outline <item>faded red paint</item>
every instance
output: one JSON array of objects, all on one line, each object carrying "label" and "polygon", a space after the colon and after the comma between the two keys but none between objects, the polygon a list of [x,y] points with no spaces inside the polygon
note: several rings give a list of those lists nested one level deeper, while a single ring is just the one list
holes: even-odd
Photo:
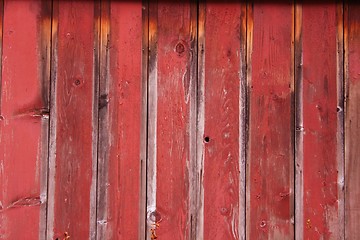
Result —
[{"label": "faded red paint", "polygon": [[293,174],[292,164],[293,160],[293,123],[292,92],[291,88],[293,79],[292,70],[292,33],[293,29],[292,22],[292,5],[285,3],[281,5],[267,4],[254,4],[253,9],[253,37],[251,57],[251,77],[249,81],[249,136],[248,159],[249,169],[247,182],[248,182],[249,201],[247,225],[248,237],[252,239],[294,239],[294,228],[291,222],[294,212],[292,201],[293,188],[292,184]]},{"label": "faded red paint", "polygon": [[[108,178],[99,178],[100,187],[99,193],[107,187],[107,204],[98,208],[106,212],[106,218],[97,221],[105,220],[104,226],[105,230],[97,239],[141,239],[138,228],[141,222],[145,220],[144,216],[140,216],[140,141],[142,92],[141,73],[142,62],[141,60],[142,52],[140,51],[142,42],[142,2],[129,3],[121,2],[111,2],[110,37],[109,42],[103,42],[110,56],[110,62],[102,71],[111,70],[106,82],[99,83],[108,85],[100,88],[107,88],[101,97],[100,102],[104,100],[108,101],[108,106],[102,105],[100,111],[106,110],[108,115],[105,123],[105,128],[99,130],[106,131],[109,137],[103,141],[108,141],[108,149],[103,150],[109,153],[107,161],[102,167],[107,171]],[[101,139],[98,147],[105,147]]]},{"label": "faded red paint", "polygon": [[[359,142],[360,60],[360,7],[349,2],[345,5],[344,26],[345,62],[342,66],[342,6],[330,2],[317,5],[288,2],[274,3],[249,2],[246,14],[243,3],[150,2],[149,12],[140,2],[90,1],[0,1],[1,49],[0,151],[0,239],[141,239],[145,236],[161,239],[244,239],[245,226],[248,239],[294,239],[294,228],[298,229],[296,239],[353,239],[360,234]],[[345,71],[345,135],[342,128],[343,109],[342,76],[343,66]],[[156,210],[147,220],[148,229],[144,229],[146,220],[145,207],[146,200],[150,211],[155,204]],[[294,156],[300,164],[296,166],[296,201],[294,201]],[[50,42],[52,46],[51,98],[49,102],[50,64]],[[345,198],[342,191],[343,154],[345,158]],[[294,202],[300,205],[294,217]],[[244,171],[246,163],[246,197]],[[48,136],[49,118],[52,127]],[[295,8],[300,17],[292,15]],[[298,226],[292,225],[295,217],[297,221]],[[294,129],[294,122],[302,124]],[[248,89],[245,97],[245,81]]]},{"label": "faded red paint", "polygon": [[90,212],[94,210],[90,208],[90,201],[95,201],[95,195],[91,197],[91,188],[93,176],[92,165],[97,160],[93,158],[94,144],[92,135],[98,121],[93,122],[94,106],[99,106],[94,101],[94,97],[97,79],[94,75],[94,28],[95,24],[94,11],[94,3],[73,1],[60,1],[55,16],[58,20],[58,29],[55,48],[57,54],[55,64],[56,74],[55,78],[56,83],[54,91],[56,100],[54,121],[56,121],[56,135],[51,137],[55,137],[56,144],[55,157],[55,179],[49,179],[55,182],[54,211],[49,221],[54,221],[53,229],[47,229],[54,232],[54,237],[63,238],[66,231],[72,239],[88,239],[90,235],[90,225],[95,225],[95,218],[90,219]]},{"label": "faded red paint", "polygon": [[[157,35],[156,50],[151,47],[151,51],[157,51],[157,117],[156,122],[157,128],[156,159],[157,163],[156,196],[156,206],[158,218],[161,220],[156,228],[156,233],[159,239],[182,239],[187,238],[190,230],[189,211],[189,164],[191,160],[189,151],[190,135],[190,102],[194,100],[191,95],[192,89],[195,86],[192,78],[191,67],[191,60],[195,61],[191,52],[192,41],[196,37],[191,35],[191,14],[190,3],[186,2],[182,3],[173,3],[159,2],[158,4],[150,5],[150,15],[155,11],[157,15],[156,22],[150,24],[157,24]],[[150,62],[150,66],[156,62]],[[149,82],[151,88],[153,83]],[[149,19],[153,19],[151,15]]]},{"label": "faded red paint", "polygon": [[240,62],[241,53],[240,36],[240,20],[241,8],[240,4],[228,4],[206,3],[205,42],[204,87],[205,97],[204,136],[197,141],[203,141],[204,151],[204,239],[240,239],[239,228],[245,222],[239,222],[240,211],[244,211],[239,204],[239,175],[240,171],[239,166],[239,116]]},{"label": "faded red paint", "polygon": [[302,38],[303,70],[302,78],[303,88],[303,109],[302,113],[303,117],[303,182],[303,221],[304,231],[303,235],[304,239],[340,239],[338,216],[337,159],[337,139],[336,134],[339,129],[337,129],[337,50],[336,45],[337,41],[336,34],[337,27],[336,18],[336,4],[309,5],[303,4]]},{"label": "faded red paint", "polygon": [[1,93],[0,134],[0,239],[37,239],[44,236],[46,208],[45,210],[46,180],[43,176],[46,172],[46,155],[42,155],[47,148],[47,142],[42,140],[42,134],[46,134],[48,123],[48,96],[47,81],[42,74],[42,68],[46,69],[42,57],[46,58],[42,53],[42,34],[41,29],[42,19],[48,17],[42,15],[42,3],[38,1],[4,1],[2,52]]}]

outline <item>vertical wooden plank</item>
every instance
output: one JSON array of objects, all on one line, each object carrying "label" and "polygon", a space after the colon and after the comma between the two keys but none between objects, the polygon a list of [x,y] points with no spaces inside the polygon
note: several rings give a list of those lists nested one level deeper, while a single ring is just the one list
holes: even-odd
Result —
[{"label": "vertical wooden plank", "polygon": [[191,200],[189,195],[191,182],[190,174],[195,142],[194,138],[197,131],[192,131],[196,118],[196,113],[192,110],[195,103],[195,85],[196,67],[192,67],[196,62],[196,13],[196,5],[189,2],[175,3],[158,2],[150,4],[149,15],[149,45],[150,49],[149,72],[149,125],[148,200],[148,238],[173,239],[188,239],[190,235],[191,218],[189,209]]},{"label": "vertical wooden plank", "polygon": [[297,125],[297,129],[302,133],[302,149],[297,149],[302,152],[302,169],[303,185],[299,186],[303,188],[301,198],[302,196],[302,239],[342,239],[341,224],[339,210],[339,192],[338,183],[339,163],[344,158],[337,152],[342,152],[341,142],[338,138],[337,133],[342,131],[341,125],[342,105],[338,100],[338,86],[342,90],[341,84],[342,78],[338,80],[338,60],[338,49],[338,31],[337,6],[335,2],[318,5],[311,5],[304,3],[302,7],[301,27],[301,41],[297,42],[302,46],[301,77],[296,79],[301,82],[301,97],[301,108],[298,113],[302,115],[302,125]]},{"label": "vertical wooden plank", "polygon": [[142,2],[113,2],[102,3],[101,46],[101,70],[99,116],[100,117],[99,164],[98,187],[99,200],[98,205],[98,230],[97,239],[141,239],[138,229],[145,219],[140,213],[141,159],[140,153],[142,122],[146,116],[142,115],[142,108],[147,106],[142,104],[142,98],[147,96],[142,96],[142,50]]},{"label": "vertical wooden plank", "polygon": [[345,79],[344,68],[345,64],[344,49],[344,1],[336,1],[337,9],[336,17],[337,31],[336,35],[337,55],[337,131],[336,135],[337,141],[337,168],[338,174],[337,178],[338,196],[338,223],[339,239],[345,239]]},{"label": "vertical wooden plank", "polygon": [[0,138],[0,239],[43,239],[45,232],[47,177],[47,156],[48,140],[47,136],[49,119],[49,58],[51,22],[51,3],[39,1],[5,1],[1,7],[3,28],[2,47],[1,95]]},{"label": "vertical wooden plank", "polygon": [[293,9],[291,1],[280,5],[273,4],[255,3],[249,8],[248,21],[248,35],[249,63],[248,76],[249,126],[248,166],[247,191],[248,195],[247,216],[247,237],[251,239],[294,239],[293,213],[294,209],[293,200],[294,155],[293,150],[293,44]]},{"label": "vertical wooden plank", "polygon": [[190,226],[189,235],[186,236],[186,239],[200,239],[198,225],[201,224],[200,216],[202,207],[200,204],[201,198],[201,171],[198,165],[197,152],[197,148],[199,143],[198,138],[198,82],[198,47],[199,31],[198,33],[199,23],[199,10],[197,1],[191,1],[190,4],[190,47],[191,51],[189,68],[191,85],[189,91],[190,98],[189,103],[189,154],[189,161],[187,166],[189,173],[189,178],[188,182],[189,186],[189,200],[188,221]]},{"label": "vertical wooden plank", "polygon": [[345,210],[346,214],[345,219],[345,239],[353,239],[360,235],[360,204],[359,200],[360,196],[360,186],[359,188],[360,177],[359,173],[360,169],[360,162],[358,159],[360,152],[359,143],[360,145],[360,140],[359,136],[360,132],[359,124],[360,126],[360,108],[359,104],[360,98],[360,14],[359,16],[360,6],[348,0],[345,13],[345,29],[344,33],[345,41],[345,68],[346,90],[346,107],[345,130],[345,199]]},{"label": "vertical wooden plank", "polygon": [[295,13],[294,56],[295,66],[294,64],[295,84],[294,82],[295,90],[295,239],[301,239],[303,236],[304,225],[303,224],[304,215],[303,206],[304,195],[303,162],[303,146],[304,140],[303,121],[303,92],[302,73],[303,75],[302,66],[302,56],[302,3],[296,3],[295,8]]},{"label": "vertical wooden plank", "polygon": [[56,115],[56,95],[57,57],[58,35],[58,21],[59,1],[53,1],[52,9],[51,34],[51,56],[50,79],[50,103],[49,101],[50,109],[50,121],[49,138],[48,173],[48,190],[47,207],[46,238],[50,239],[54,239],[54,223],[55,189],[55,179],[56,163],[55,159],[56,147],[56,126],[57,122]]},{"label": "vertical wooden plank", "polygon": [[95,237],[96,183],[97,136],[98,82],[97,46],[98,40],[98,5],[93,2],[81,1],[62,1],[54,3],[54,19],[53,36],[57,39],[53,40],[53,77],[50,144],[50,160],[49,193],[48,226],[48,239],[58,238],[62,239],[68,237],[76,239],[87,239]]},{"label": "vertical wooden plank", "polygon": [[244,128],[240,129],[240,111],[244,113],[240,107],[240,85],[243,80],[241,75],[245,51],[246,33],[244,26],[246,19],[242,17],[244,7],[238,3],[212,3],[208,2],[205,6],[205,41],[204,84],[204,134],[197,140],[203,142],[204,154],[204,174],[203,178],[204,190],[204,239],[245,239],[244,232],[245,222],[243,216],[245,209],[240,200],[245,198],[243,181],[240,181],[245,169],[240,169],[240,138],[243,134]]},{"label": "vertical wooden plank", "polygon": [[158,56],[157,44],[158,38],[158,21],[157,17],[158,11],[156,2],[148,2],[148,50],[149,54],[148,69],[148,80],[147,84],[148,90],[148,110],[147,153],[147,185],[146,208],[147,213],[146,222],[146,239],[156,238],[156,223],[160,220],[157,215],[156,202],[157,192],[156,194],[157,172],[157,158],[156,154],[157,148],[157,98],[158,98],[157,94],[158,78],[157,74]]},{"label": "vertical wooden plank", "polygon": [[[109,218],[107,209],[110,208],[108,200],[114,200],[109,198],[109,187],[113,186],[116,187],[116,184],[110,184],[108,173],[112,170],[109,166],[110,146],[111,141],[110,137],[113,137],[109,131],[110,127],[109,114],[109,87],[110,83],[109,79],[110,53],[109,55],[110,45],[110,1],[101,1],[100,26],[99,64],[99,114],[98,112],[99,119],[98,130],[99,128],[98,149],[98,161],[97,184],[97,212],[96,219],[97,226],[96,239],[108,239],[113,233],[112,231],[114,222]],[[116,138],[117,133],[114,133]]]},{"label": "vertical wooden plank", "polygon": [[205,49],[205,33],[206,11],[206,3],[203,1],[199,1],[198,12],[198,43],[197,60],[198,64],[197,69],[198,73],[197,78],[197,118],[196,125],[197,137],[196,148],[196,166],[195,168],[198,174],[198,178],[197,181],[198,185],[197,194],[197,213],[195,219],[195,235],[194,239],[204,239],[204,173],[204,144],[203,139],[204,135],[205,115]]}]

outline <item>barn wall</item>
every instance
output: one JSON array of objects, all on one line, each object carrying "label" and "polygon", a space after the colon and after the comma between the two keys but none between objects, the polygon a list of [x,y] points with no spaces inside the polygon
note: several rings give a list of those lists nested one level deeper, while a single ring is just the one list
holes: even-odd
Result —
[{"label": "barn wall", "polygon": [[21,1],[1,0],[0,5],[0,69],[0,239],[310,239],[354,239],[360,234],[359,187],[360,166],[358,160],[360,121],[358,80],[360,75],[360,6],[349,2],[323,1],[317,4],[299,1],[247,2],[143,1]]}]

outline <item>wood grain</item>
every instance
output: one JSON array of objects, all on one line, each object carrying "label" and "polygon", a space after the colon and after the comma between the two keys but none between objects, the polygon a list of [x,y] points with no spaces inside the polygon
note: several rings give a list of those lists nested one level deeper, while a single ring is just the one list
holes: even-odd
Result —
[{"label": "wood grain", "polygon": [[112,2],[108,5],[103,4],[103,9],[101,29],[101,50],[100,54],[101,64],[100,96],[99,109],[100,125],[98,191],[98,228],[97,239],[141,239],[138,229],[145,219],[145,215],[140,215],[140,186],[141,182],[140,171],[141,162],[140,157],[142,110],[147,105],[142,105],[142,92],[143,84],[141,80],[142,54],[142,2],[127,3],[123,2]]},{"label": "wood grain", "polygon": [[338,104],[337,57],[337,7],[335,3],[326,3],[328,4],[315,5],[303,4],[302,11],[302,78],[297,80],[302,82],[302,97],[302,113],[303,125],[298,127],[303,133],[303,149],[297,149],[303,154],[303,191],[302,199],[303,218],[303,239],[341,239],[342,234],[340,224],[338,193],[338,162],[343,160],[336,154],[343,149],[338,147],[337,132],[342,130],[338,128],[338,114],[342,114],[341,108]]},{"label": "wood grain", "polygon": [[359,126],[360,122],[360,109],[359,105],[360,97],[360,30],[360,15],[358,14],[360,10],[360,6],[349,1],[345,13],[345,67],[346,89],[346,106],[345,129],[345,198],[345,239],[353,239],[360,234],[360,203],[358,200],[360,197],[360,189],[359,185],[360,177],[359,173],[360,169],[360,163],[358,159],[360,152],[359,144],[360,142],[359,138],[360,130]]},{"label": "wood grain", "polygon": [[95,237],[95,220],[96,202],[97,128],[98,123],[97,114],[98,107],[97,96],[98,87],[97,50],[98,22],[99,16],[94,15],[99,6],[91,2],[62,1],[54,3],[53,46],[53,76],[51,124],[50,149],[50,171],[49,182],[53,182],[49,187],[49,193],[48,228],[48,239],[57,238],[61,239],[68,236],[75,239],[87,239]]},{"label": "wood grain", "polygon": [[292,45],[293,37],[293,8],[290,2],[279,5],[256,3],[248,9],[248,48],[249,52],[248,73],[249,127],[248,163],[247,180],[247,237],[251,239],[294,239],[293,216],[294,212],[293,199],[293,180],[294,176],[293,169],[294,154],[293,149],[293,55]]},{"label": "wood grain", "polygon": [[360,234],[360,199],[358,151],[360,84],[360,5],[350,2],[330,1],[312,5],[309,1],[265,2],[161,1],[126,2],[122,1],[18,1],[0,0],[0,190],[0,239],[247,239],[353,239]]},{"label": "wood grain", "polygon": [[196,44],[196,15],[193,16],[190,2],[176,3],[159,2],[149,4],[149,45],[150,49],[149,72],[149,125],[148,206],[148,239],[156,236],[160,239],[188,239],[190,232],[190,201],[189,197],[190,187],[190,167],[194,158],[192,148],[194,144],[192,139],[196,132],[191,130],[196,119],[196,112],[191,111],[195,100],[195,80],[196,70],[193,66],[196,62],[196,53],[194,48]]},{"label": "wood grain", "polygon": [[302,16],[302,4],[296,4],[295,8],[294,45],[294,55],[295,67],[294,71],[295,102],[295,239],[302,238],[303,234],[304,227],[303,222],[304,217],[303,204],[304,189],[303,168],[304,163],[303,152],[304,137],[303,124],[303,81],[302,73],[303,75],[302,67],[303,63],[302,56],[302,23],[303,25]]},{"label": "wood grain", "polygon": [[0,154],[0,239],[43,239],[45,232],[47,173],[47,136],[49,120],[49,62],[51,10],[51,4],[39,1],[5,1],[1,3],[2,21],[2,66],[1,77]]},{"label": "wood grain", "polygon": [[246,35],[241,26],[241,5],[233,3],[207,3],[205,7],[205,52],[204,75],[204,131],[203,136],[199,136],[198,141],[203,141],[204,155],[204,174],[203,178],[204,190],[204,239],[245,239],[244,230],[241,230],[245,222],[239,222],[241,216],[245,211],[244,206],[240,204],[240,198],[245,198],[244,191],[240,192],[243,186],[240,180],[240,176],[246,169],[240,169],[240,138],[242,134],[240,128],[240,84],[242,80],[240,74],[242,66],[240,63],[244,53],[240,39],[244,40]]}]

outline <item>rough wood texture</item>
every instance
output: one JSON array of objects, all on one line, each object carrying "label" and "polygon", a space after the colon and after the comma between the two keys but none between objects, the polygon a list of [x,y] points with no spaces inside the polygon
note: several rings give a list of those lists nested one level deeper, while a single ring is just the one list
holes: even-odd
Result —
[{"label": "rough wood texture", "polygon": [[[98,36],[100,40],[99,53],[99,92],[99,110],[98,117],[99,115],[98,134],[98,161],[97,184],[97,212],[96,219],[97,228],[96,239],[108,239],[112,234],[113,225],[117,222],[109,218],[107,208],[109,208],[109,200],[113,200],[114,198],[109,199],[109,190],[113,185],[116,189],[116,184],[110,184],[109,177],[109,171],[113,171],[113,168],[109,169],[109,164],[110,148],[112,139],[109,138],[113,135],[109,132],[111,120],[110,119],[110,110],[114,109],[109,106],[110,77],[109,70],[110,63],[109,59],[110,55],[110,1],[101,1],[100,24],[100,36]],[[114,103],[115,101],[111,103],[117,107]]]},{"label": "rough wood texture", "polygon": [[54,182],[50,187],[51,198],[49,199],[48,222],[48,239],[69,237],[73,239],[87,239],[95,237],[95,212],[96,192],[96,172],[94,172],[96,166],[97,124],[97,111],[98,107],[97,96],[98,78],[96,66],[97,32],[95,28],[98,17],[94,15],[96,6],[93,2],[61,1],[54,7],[54,17],[57,21],[54,25],[53,58],[53,87],[51,125],[52,129],[50,139],[51,147],[50,166],[51,172],[49,181]]},{"label": "rough wood texture", "polygon": [[196,18],[192,18],[190,2],[178,3],[172,3],[161,2],[150,5],[149,33],[150,45],[149,80],[149,135],[149,152],[149,165],[148,220],[149,226],[147,230],[148,237],[153,239],[156,235],[159,239],[187,239],[190,233],[189,194],[189,179],[191,162],[192,146],[191,138],[195,131],[191,131],[191,126],[195,120],[195,113],[191,112],[194,95],[196,69],[191,66],[196,63],[196,56],[194,50],[196,43],[196,34],[193,30],[196,25]]},{"label": "rough wood texture", "polygon": [[360,127],[359,129],[360,121],[360,77],[360,13],[360,5],[348,3],[345,19],[345,59],[346,93],[346,113],[345,122],[346,130],[345,135],[346,139],[345,152],[346,156],[345,161],[345,210],[346,214],[345,223],[345,239],[353,239],[360,235],[360,189],[359,185],[360,179],[360,163],[359,159],[360,149],[359,145],[360,143]]},{"label": "rough wood texture", "polygon": [[49,118],[48,107],[49,99],[49,64],[50,22],[51,10],[47,2],[35,1],[5,1],[3,5],[1,1],[1,11],[4,6],[3,22],[2,54],[0,124],[0,239],[44,239],[45,232],[47,169],[47,134]]},{"label": "rough wood texture", "polygon": [[99,113],[100,123],[98,194],[98,228],[97,239],[141,239],[138,229],[146,217],[140,215],[140,151],[140,134],[142,117],[142,103],[141,60],[142,52],[140,51],[142,42],[142,2],[129,3],[123,2],[111,2],[110,6],[103,4],[103,11],[109,10],[110,16],[103,12],[101,28],[101,71]]},{"label": "rough wood texture", "polygon": [[337,98],[337,11],[335,3],[326,3],[328,4],[315,5],[303,4],[302,11],[302,79],[298,79],[302,84],[302,106],[303,124],[299,130],[303,132],[303,149],[297,149],[303,152],[303,186],[303,195],[297,197],[303,197],[302,209],[303,213],[303,231],[302,238],[307,239],[341,239],[340,225],[338,211],[338,161],[343,160],[338,158],[337,151],[342,151],[338,147],[337,139],[338,125],[337,111],[341,115],[341,109],[338,105]]},{"label": "rough wood texture", "polygon": [[294,47],[294,57],[295,65],[294,72],[295,76],[295,81],[294,85],[295,89],[295,145],[295,237],[296,239],[300,238],[301,239],[303,235],[303,218],[304,214],[303,207],[303,194],[304,190],[303,185],[303,142],[304,135],[303,126],[303,90],[302,73],[303,75],[302,66],[302,4],[298,4],[295,6]]},{"label": "rough wood texture", "polygon": [[293,155],[293,117],[292,96],[293,74],[292,70],[293,64],[292,52],[293,10],[291,3],[285,3],[278,5],[255,3],[248,14],[249,58],[251,67],[248,74],[249,125],[248,167],[247,190],[248,195],[247,208],[247,236],[251,239],[294,239],[293,210],[293,196],[294,192],[293,185]]},{"label": "rough wood texture", "polygon": [[197,184],[198,184],[197,192],[196,209],[197,214],[195,216],[194,220],[195,228],[191,228],[196,232],[191,236],[197,239],[204,239],[204,183],[203,185],[204,177],[204,144],[203,140],[204,136],[205,110],[205,43],[205,32],[206,10],[206,3],[200,1],[198,9],[198,49],[197,54],[198,62],[197,71],[198,69],[197,92],[197,114],[196,129],[197,133],[196,152],[196,166],[195,168],[198,174]]},{"label": "rough wood texture", "polygon": [[156,1],[130,2],[106,0],[98,1],[20,1],[0,0],[0,90],[0,239],[196,239],[353,239],[360,235],[359,141],[360,61],[360,6],[350,1],[346,3],[332,1],[313,4],[309,1],[268,2]]},{"label": "rough wood texture", "polygon": [[146,231],[147,223],[146,225],[147,201],[147,160],[148,154],[147,150],[148,144],[148,88],[149,73],[148,71],[149,67],[148,65],[149,59],[149,3],[143,1],[142,12],[142,56],[141,79],[142,83],[141,88],[142,91],[141,96],[142,107],[141,114],[140,147],[140,162],[141,160],[140,171],[141,182],[140,189],[140,219],[141,219],[140,224],[138,228],[139,234],[139,238],[146,239]]},{"label": "rough wood texture", "polygon": [[245,209],[240,204],[240,198],[246,197],[239,194],[242,187],[239,174],[246,170],[240,168],[239,156],[240,118],[239,110],[241,58],[244,53],[241,48],[240,39],[246,33],[241,31],[241,4],[217,3],[207,3],[205,7],[205,54],[204,77],[204,107],[205,111],[204,120],[204,135],[199,137],[198,141],[203,141],[204,155],[204,174],[203,178],[204,190],[204,239],[241,239],[245,238],[243,228],[245,223],[240,221],[240,216]]}]

